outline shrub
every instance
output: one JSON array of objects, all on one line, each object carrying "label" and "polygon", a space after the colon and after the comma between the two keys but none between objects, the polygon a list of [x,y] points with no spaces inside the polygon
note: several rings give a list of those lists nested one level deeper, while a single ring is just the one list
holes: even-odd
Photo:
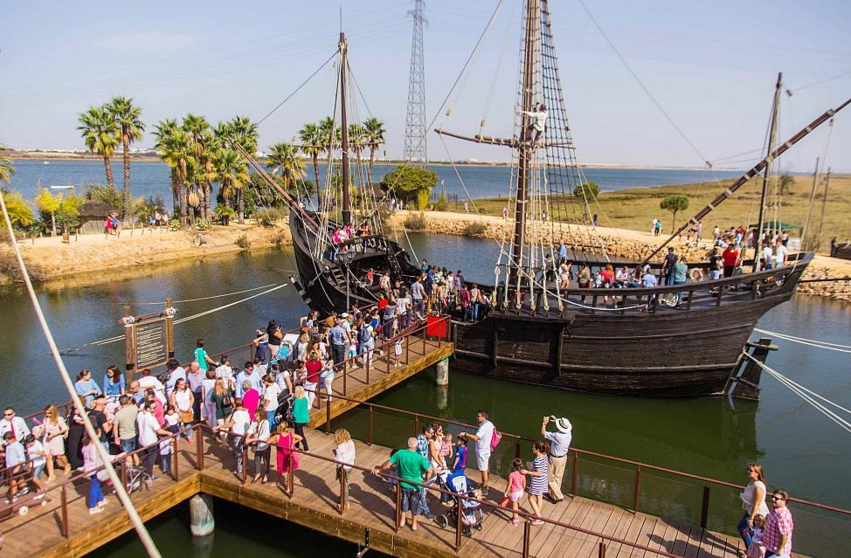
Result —
[{"label": "shrub", "polygon": [[197,230],[203,231],[204,230],[208,230],[210,227],[210,221],[206,219],[201,219],[196,222],[196,226]]},{"label": "shrub", "polygon": [[468,222],[463,230],[464,236],[473,237],[483,237],[487,230],[487,224],[480,222]]},{"label": "shrub", "polygon": [[440,196],[434,204],[432,209],[435,211],[447,211],[449,207],[449,202],[448,197],[444,196]]},{"label": "shrub", "polygon": [[581,184],[574,189],[573,196],[590,201],[597,198],[600,192],[600,188],[599,185],[592,181],[588,181]]},{"label": "shrub", "polygon": [[169,230],[173,231],[177,231],[181,229],[181,224],[179,220],[177,219],[172,219],[169,223]]},{"label": "shrub", "polygon": [[242,234],[236,239],[235,244],[239,247],[244,250],[249,250],[251,246],[250,240],[248,238],[246,234]]},{"label": "shrub", "polygon": [[258,208],[255,212],[254,216],[259,224],[265,227],[274,226],[276,222],[281,221],[284,217],[284,211],[277,208]]},{"label": "shrub", "polygon": [[416,231],[421,231],[427,229],[427,221],[423,212],[417,213],[412,212],[406,216],[403,222],[404,227],[409,230]]},{"label": "shrub", "polygon": [[281,248],[287,244],[288,236],[285,229],[278,229],[274,234],[272,238],[273,243],[277,248]]}]

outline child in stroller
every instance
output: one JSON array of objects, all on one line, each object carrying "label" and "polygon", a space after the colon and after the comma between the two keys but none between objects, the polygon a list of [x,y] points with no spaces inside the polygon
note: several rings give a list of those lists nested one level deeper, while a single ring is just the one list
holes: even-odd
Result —
[{"label": "child in stroller", "polygon": [[466,496],[471,499],[456,499],[447,512],[436,517],[436,523],[442,528],[448,525],[455,525],[458,519],[457,515],[460,502],[462,533],[471,538],[473,530],[481,531],[483,519],[482,506],[481,500],[482,496],[481,490],[473,485],[466,477],[463,470],[448,475],[443,488],[456,494]]}]

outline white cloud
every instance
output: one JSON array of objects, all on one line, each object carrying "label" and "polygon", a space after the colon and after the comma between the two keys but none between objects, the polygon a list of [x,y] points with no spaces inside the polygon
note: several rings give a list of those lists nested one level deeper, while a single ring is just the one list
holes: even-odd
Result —
[{"label": "white cloud", "polygon": [[158,31],[149,31],[147,32],[133,32],[112,34],[93,41],[94,46],[108,49],[135,52],[169,52],[192,46],[201,42],[201,36],[192,34]]}]

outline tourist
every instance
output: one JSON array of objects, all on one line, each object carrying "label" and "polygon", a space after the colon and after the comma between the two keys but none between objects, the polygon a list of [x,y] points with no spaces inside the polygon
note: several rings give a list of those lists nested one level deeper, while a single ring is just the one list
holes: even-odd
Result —
[{"label": "tourist", "polygon": [[144,403],[137,416],[137,422],[138,444],[142,449],[140,454],[142,466],[152,481],[156,480],[153,474],[153,468],[157,453],[157,449],[158,435],[170,435],[169,431],[162,428],[161,424],[153,414],[156,404],[153,398]]},{"label": "tourist", "polygon": [[268,324],[266,330],[266,334],[268,338],[268,345],[270,356],[270,360],[274,360],[277,356],[280,349],[282,338],[283,340],[283,333],[275,320],[271,320]]},{"label": "tourist", "polygon": [[125,378],[116,365],[112,365],[107,368],[103,381],[103,392],[111,401],[117,401],[120,396],[125,394]]},{"label": "tourist", "polygon": [[260,390],[253,388],[249,380],[245,380],[242,382],[243,394],[241,398],[243,407],[248,413],[249,417],[253,417],[254,412],[256,411],[260,404]]},{"label": "tourist", "polygon": [[82,440],[85,429],[83,420],[77,412],[76,407],[72,407],[68,422],[68,432],[66,442],[66,455],[73,471],[83,467],[82,451]]},{"label": "tourist", "polygon": [[711,280],[718,280],[721,276],[721,272],[722,268],[721,263],[721,258],[717,248],[713,248],[710,254],[709,261],[709,272]]},{"label": "tourist", "polygon": [[222,426],[216,428],[223,430],[228,431],[232,438],[233,450],[233,455],[235,462],[235,474],[242,475],[244,466],[243,459],[243,450],[245,438],[251,422],[251,416],[243,405],[243,401],[240,397],[236,397],[233,401],[234,410]]},{"label": "tourist", "polygon": [[378,474],[395,466],[399,479],[399,487],[402,491],[401,503],[403,519],[409,510],[412,516],[410,521],[411,529],[415,532],[418,528],[418,516],[422,511],[421,504],[425,499],[421,494],[424,489],[422,484],[424,474],[426,482],[430,480],[434,473],[428,462],[417,450],[417,438],[412,437],[407,440],[407,449],[395,452],[383,465],[375,467],[373,473]]},{"label": "tourist", "polygon": [[217,362],[208,356],[208,354],[205,348],[205,340],[202,338],[197,340],[194,354],[194,358],[198,363],[201,369],[206,372],[209,366],[217,366]]},{"label": "tourist", "polygon": [[97,427],[100,433],[100,441],[104,448],[109,451],[109,435],[112,431],[112,424],[109,420],[105,412],[107,402],[105,396],[101,395],[94,399],[91,410],[88,415],[90,420],[95,427]]},{"label": "tourist", "polygon": [[[276,447],[277,481],[280,483],[283,479],[283,475],[299,468],[299,451],[293,451],[300,442],[305,446],[306,441],[302,435],[290,431],[288,421],[283,421],[277,425],[275,434],[268,438],[267,445]],[[308,450],[304,446],[304,452]]]},{"label": "tourist", "polygon": [[138,381],[139,386],[143,393],[141,399],[144,400],[144,392],[149,389],[153,389],[156,396],[159,401],[164,404],[166,403],[167,399],[165,392],[165,387],[161,381],[155,376],[151,374],[151,369],[146,368],[141,371],[141,376]]},{"label": "tourist", "polygon": [[509,521],[513,526],[519,525],[519,503],[526,489],[526,479],[523,473],[523,461],[519,458],[515,458],[512,462],[512,472],[510,473],[501,505],[507,500],[510,502],[513,510],[512,517]]},{"label": "tourist", "polygon": [[290,371],[286,368],[281,367],[277,364],[270,365],[270,374],[272,374],[275,381],[278,386],[280,392],[279,401],[282,401],[289,398],[293,392],[293,380]]},{"label": "tourist", "polygon": [[11,432],[17,441],[22,441],[25,436],[31,433],[29,428],[23,418],[16,416],[14,407],[7,407],[4,411],[4,416],[2,420],[0,420],[0,436],[5,437],[6,432]]},{"label": "tourist", "polygon": [[594,228],[597,228],[598,226],[598,214],[596,213],[594,213],[592,217],[592,224]]},{"label": "tourist", "polygon": [[459,435],[456,440],[455,454],[452,469],[454,473],[462,472],[466,469],[468,450],[466,437]]},{"label": "tourist", "polygon": [[134,401],[137,406],[142,404],[144,401],[144,390],[142,390],[140,382],[137,380],[133,380],[130,384],[130,389],[129,394]]},{"label": "tourist", "polygon": [[281,394],[281,390],[272,374],[267,374],[264,378],[264,389],[261,398],[261,408],[257,409],[262,411],[269,424],[268,426],[269,432],[276,427],[275,414],[279,404],[279,398]]},{"label": "tourist", "polygon": [[160,435],[158,438],[158,449],[160,460],[160,467],[163,475],[170,475],[172,470],[172,457],[174,450],[173,444],[174,436],[179,431],[178,418],[174,410],[170,405],[166,414],[166,429],[170,435]]},{"label": "tourist", "polygon": [[[417,436],[416,452],[423,457],[430,466],[429,460],[431,443],[434,437],[435,431],[434,427],[430,425],[425,425],[422,429],[421,434]],[[428,505],[427,498],[427,492],[423,490],[418,493],[421,499],[418,508],[421,514],[429,519],[433,518]]]},{"label": "tourist", "polygon": [[153,414],[159,425],[162,426],[165,422],[164,418],[166,407],[158,398],[153,390],[150,389],[146,391],[145,400],[146,402],[151,401],[153,404]]},{"label": "tourist", "polygon": [[766,552],[766,558],[779,557],[787,558],[792,556],[792,539],[794,528],[794,522],[788,506],[789,494],[783,490],[777,490],[772,497],[773,510],[767,515],[763,539]]},{"label": "tourist", "polygon": [[481,302],[482,300],[481,296],[481,292],[477,284],[473,282],[470,293],[471,317],[472,321],[478,321]]},{"label": "tourist", "polygon": [[[83,437],[82,447],[82,451],[84,463],[84,472],[89,475],[91,481],[88,500],[89,512],[92,515],[102,512],[104,507],[108,502],[101,489],[101,482],[98,476],[98,469],[103,463],[96,449],[95,445],[96,441],[91,439],[87,434]],[[101,436],[100,432],[95,426],[95,432],[96,436]]]},{"label": "tourist", "polygon": [[201,402],[201,412],[200,417],[201,421],[206,421],[209,426],[213,427],[217,426],[216,415],[216,409],[215,404],[211,398],[214,392],[216,383],[215,372],[213,369],[208,369],[202,382],[200,398]]},{"label": "tourist", "polygon": [[753,524],[753,536],[751,544],[747,547],[745,555],[749,558],[765,558],[766,552],[765,546],[763,540],[766,521],[766,517],[762,515],[758,515],[754,517]]},{"label": "tourist", "polygon": [[272,422],[267,418],[267,414],[262,409],[257,409],[254,414],[254,418],[249,427],[246,442],[248,445],[255,444],[255,474],[251,482],[256,483],[262,475],[262,484],[266,484],[268,480],[269,465],[271,453],[271,448],[267,441],[270,436],[271,427]]},{"label": "tourist", "polygon": [[744,515],[737,525],[737,529],[747,549],[751,542],[753,534],[752,529],[754,519],[756,515],[768,515],[769,511],[766,501],[767,490],[762,468],[759,464],[750,464],[747,468],[747,475],[750,481],[740,496],[743,503],[742,507],[745,511]]},{"label": "tourist", "polygon": [[558,286],[559,290],[569,289],[570,285],[570,264],[566,261],[562,261],[559,265],[559,284]]},{"label": "tourist", "polygon": [[236,388],[236,383],[232,367],[231,368],[229,357],[226,355],[222,355],[221,360],[221,364],[215,369],[216,378],[224,381],[226,388],[232,392],[235,392]]},{"label": "tourist", "polygon": [[778,268],[785,265],[788,253],[788,249],[782,240],[783,239],[778,239],[775,244],[774,251],[774,268]]},{"label": "tourist", "polygon": [[[190,389],[186,380],[178,379],[175,385],[175,390],[171,393],[170,400],[170,405],[175,408],[179,416],[180,430],[184,429],[192,425],[194,419],[193,408],[195,397]],[[184,435],[188,441],[191,441],[191,431],[187,430]]]},{"label": "tourist", "polygon": [[661,270],[661,274],[664,279],[664,285],[673,285],[674,266],[677,262],[678,259],[674,247],[668,247],[668,253],[664,259],[663,265]]},{"label": "tourist", "polygon": [[342,319],[340,318],[335,320],[334,326],[329,329],[328,333],[328,337],[331,347],[331,351],[335,365],[341,364],[345,360],[346,346],[348,341],[348,337],[345,330],[342,326]]},{"label": "tourist", "polygon": [[76,393],[83,399],[86,407],[90,407],[95,397],[101,395],[101,389],[93,379],[91,373],[88,369],[85,369],[76,375],[76,381],[74,385]]},{"label": "tourist", "polygon": [[[26,450],[26,454],[32,469],[31,481],[36,489],[40,492],[45,488],[45,484],[41,481],[41,477],[47,465],[50,454],[45,448],[41,441],[36,438],[33,434],[29,434],[24,439],[23,444]],[[52,482],[53,476],[51,475],[46,482]]]},{"label": "tourist", "polygon": [[[213,391],[210,395],[210,401],[215,410],[208,422],[212,428],[217,428],[222,427],[229,416],[231,412],[233,405],[231,392],[222,378],[217,378],[213,387]],[[223,443],[226,439],[226,434],[223,434],[221,438]]]},{"label": "tourist", "polygon": [[[681,285],[686,284],[688,276],[688,268],[686,259],[683,255],[673,266],[673,285]],[[677,307],[680,304],[682,296],[682,291],[677,291]]]},{"label": "tourist", "polygon": [[66,457],[65,438],[69,431],[66,421],[60,414],[56,406],[51,404],[46,407],[44,411],[44,422],[43,439],[51,457],[59,466],[64,468],[64,472],[67,476],[72,469]]},{"label": "tourist", "polygon": [[[115,444],[120,448],[121,452],[130,454],[137,449],[137,425],[138,408],[131,397],[127,395],[123,395],[118,399],[121,407],[115,414],[113,421],[113,434]],[[139,461],[138,455],[134,454],[127,458],[128,463],[138,467]]]},{"label": "tourist", "polygon": [[472,314],[471,294],[469,289],[467,287],[465,283],[461,288],[459,295],[459,302],[461,307],[462,313],[462,319],[466,322],[470,321]]},{"label": "tourist", "polygon": [[356,329],[359,343],[358,354],[362,359],[363,365],[368,366],[372,358],[372,354],[375,347],[374,330],[370,322],[364,320],[362,315],[358,316]]},{"label": "tourist", "polygon": [[462,432],[458,435],[467,439],[473,439],[476,443],[476,466],[481,474],[481,488],[484,495],[486,496],[488,492],[489,468],[489,462],[491,455],[495,430],[493,423],[489,421],[489,416],[487,412],[480,409],[477,413],[476,418],[479,425],[476,434],[470,434],[466,432]]},{"label": "tourist", "polygon": [[[316,395],[319,396],[320,387],[326,392],[326,403],[331,403],[333,392],[333,383],[335,375],[335,370],[336,368],[331,360],[327,360],[324,365],[318,379],[322,386],[318,385]],[[343,368],[343,372],[345,375],[345,371]],[[318,400],[317,403],[319,405]]]},{"label": "tourist", "polygon": [[342,511],[345,511],[349,506],[348,502],[350,481],[349,477],[356,458],[356,448],[354,443],[348,430],[340,428],[336,430],[334,436],[336,447],[333,451],[334,458],[338,461],[336,477],[339,481],[341,474],[341,470],[344,470],[346,475],[346,481],[343,485],[343,498],[346,503]]},{"label": "tourist", "polygon": [[422,283],[422,277],[420,276],[415,279],[410,288],[412,304],[412,314],[411,316],[412,320],[421,320],[425,318],[425,309],[424,302],[425,294],[425,289]]},{"label": "tourist", "polygon": [[247,361],[244,365],[244,370],[237,374],[235,380],[235,388],[236,396],[242,398],[244,397],[246,389],[245,382],[248,382],[250,388],[256,390],[258,394],[262,388],[262,376],[258,370],[256,370],[253,362]]},{"label": "tourist", "polygon": [[[556,418],[552,416],[545,416],[543,420],[541,434],[550,444],[550,448],[548,460],[549,468],[548,498],[554,503],[560,503],[564,498],[561,488],[563,477],[566,467],[567,456],[572,439],[572,424],[566,417]],[[547,431],[547,426],[550,422],[554,423],[557,431],[553,432]]]},{"label": "tourist", "polygon": [[765,270],[769,270],[773,268],[774,254],[770,241],[766,240],[763,243],[760,261],[760,265],[761,269]]},{"label": "tourist", "polygon": [[320,358],[319,352],[314,349],[308,355],[301,372],[304,388],[307,393],[307,402],[309,407],[313,409],[317,390],[317,385],[322,371],[325,365]]},{"label": "tourist", "polygon": [[175,358],[172,358],[167,361],[166,365],[169,375],[165,385],[166,389],[165,395],[169,398],[174,390],[177,382],[180,379],[186,380],[186,371]]},{"label": "tourist", "polygon": [[301,446],[304,451],[309,451],[308,443],[304,431],[304,427],[310,422],[309,413],[309,403],[305,392],[305,388],[301,386],[296,386],[294,391],[295,395],[295,399],[293,403],[293,409],[292,413],[295,432],[300,439]]},{"label": "tourist", "polygon": [[193,393],[193,400],[192,411],[195,420],[200,420],[203,402],[203,383],[206,378],[207,371],[206,368],[201,367],[200,362],[196,360],[190,364],[190,368],[187,374],[187,379],[188,389]]},{"label": "tourist", "polygon": [[723,274],[725,278],[732,277],[738,264],[739,258],[739,253],[736,247],[731,244],[726,247],[726,248],[722,254]]},{"label": "tourist", "polygon": [[549,444],[543,441],[536,441],[533,447],[534,460],[531,464],[531,468],[522,470],[522,474],[532,477],[527,489],[528,493],[528,500],[536,519],[531,522],[532,525],[541,525],[542,498],[543,494],[547,492],[549,485],[548,473],[549,467],[547,456],[550,451]]},{"label": "tourist", "polygon": [[25,487],[25,480],[23,474],[25,465],[27,461],[25,449],[22,443],[16,439],[15,433],[11,431],[6,431],[3,435],[6,474],[8,478],[9,490],[8,497],[10,504],[17,500],[17,492]]}]

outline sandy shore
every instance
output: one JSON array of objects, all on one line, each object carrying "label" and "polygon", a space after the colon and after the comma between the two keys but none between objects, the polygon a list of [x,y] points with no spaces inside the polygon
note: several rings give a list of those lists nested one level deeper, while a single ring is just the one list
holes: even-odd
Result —
[{"label": "sandy shore", "polygon": [[[47,237],[20,241],[24,258],[32,278],[43,283],[79,275],[100,273],[106,270],[117,271],[184,260],[191,260],[212,255],[238,252],[245,249],[236,244],[238,239],[244,235],[252,248],[265,248],[291,243],[289,229],[285,222],[273,227],[264,227],[253,223],[242,225],[232,223],[229,227],[216,226],[203,233],[206,243],[197,247],[194,242],[196,233],[187,231],[169,231],[161,229],[155,231],[123,230],[119,236],[108,236],[100,234],[72,236],[67,244],[62,242],[61,237]],[[20,280],[16,262],[10,246],[4,244],[0,249],[0,284],[9,284]],[[114,274],[102,275],[101,281],[114,278]]]}]

